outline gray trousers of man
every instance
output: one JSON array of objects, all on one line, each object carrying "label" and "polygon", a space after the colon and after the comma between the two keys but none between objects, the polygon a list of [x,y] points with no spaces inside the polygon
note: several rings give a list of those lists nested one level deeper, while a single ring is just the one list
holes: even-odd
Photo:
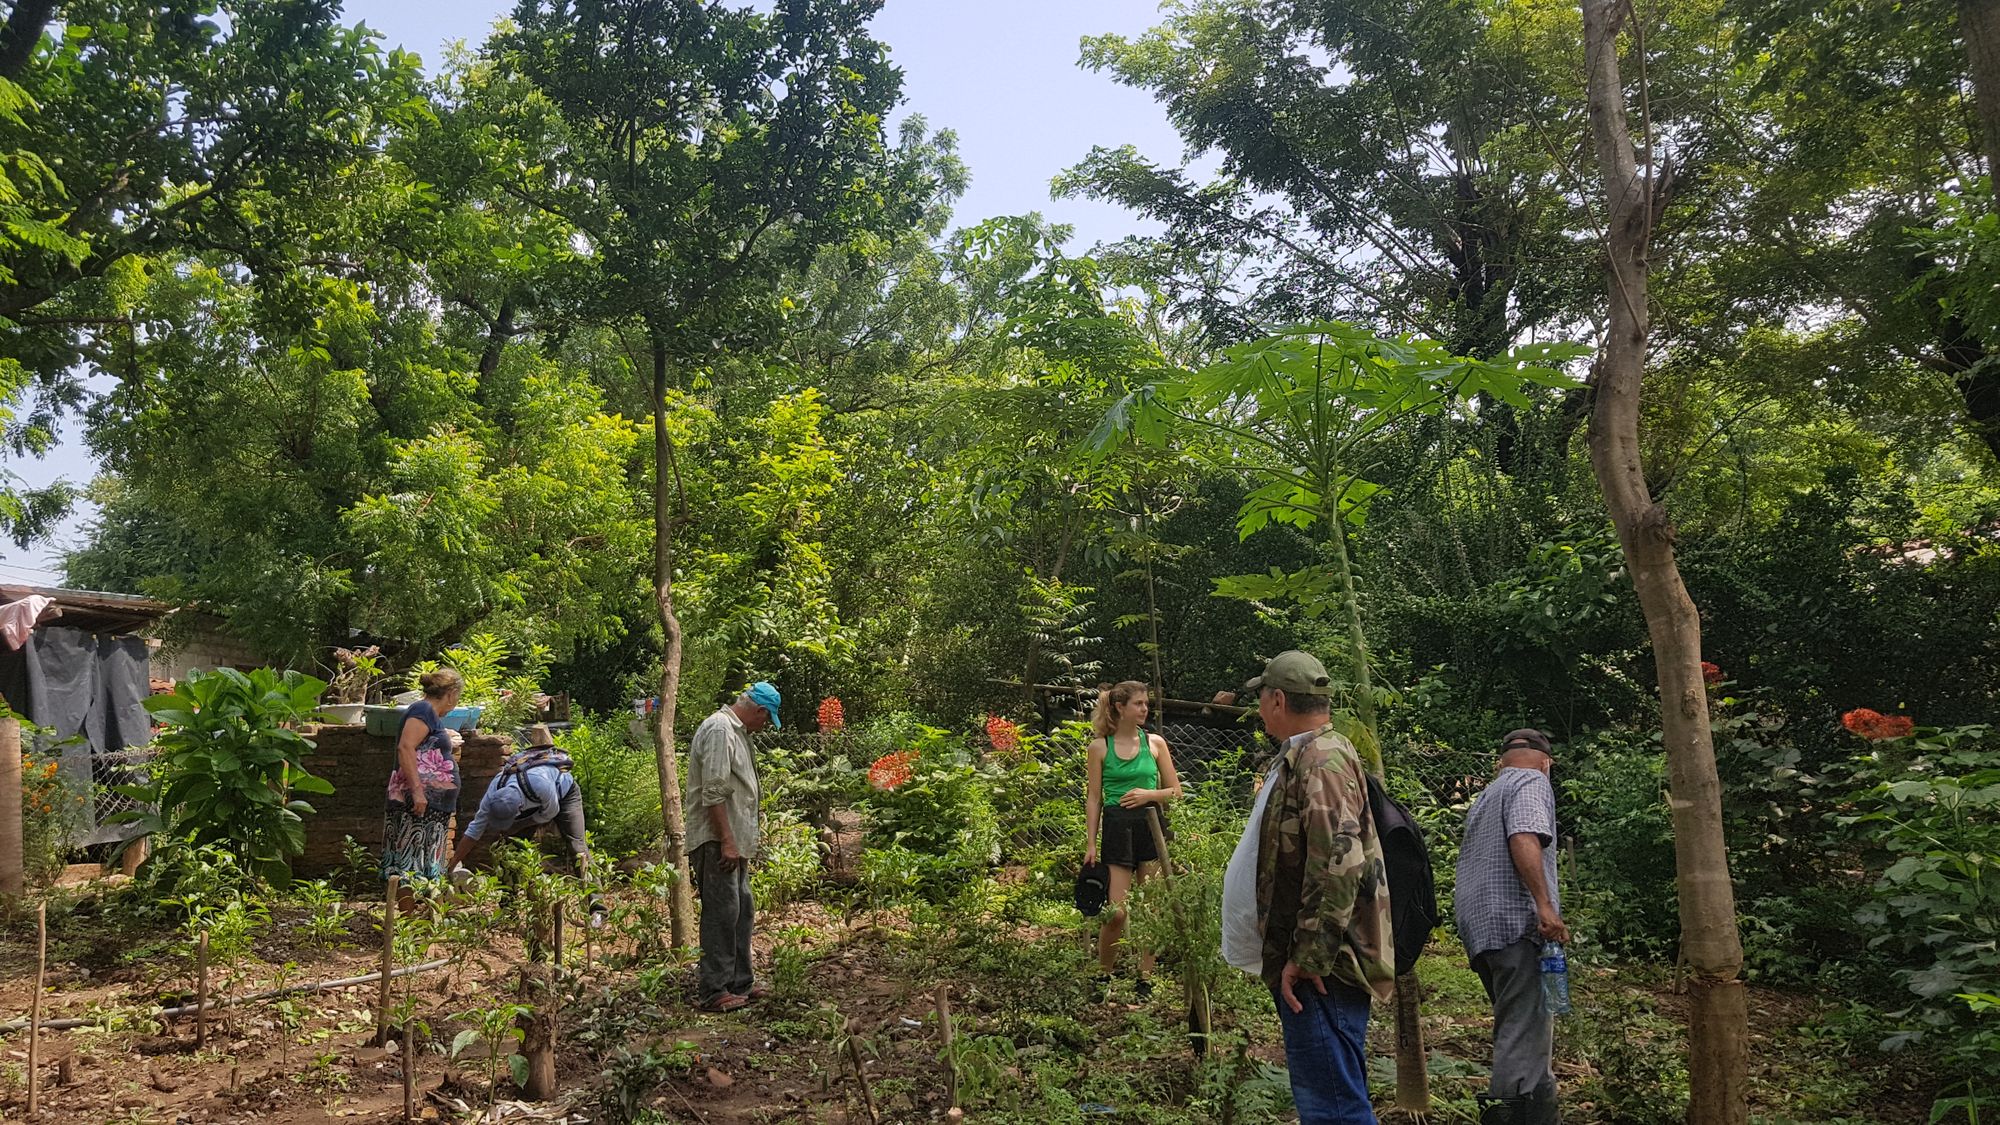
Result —
[{"label": "gray trousers of man", "polygon": [[1540,938],[1530,937],[1474,957],[1472,962],[1493,1007],[1493,1060],[1489,1093],[1498,1098],[1529,1096],[1540,1112],[1525,1120],[1555,1122],[1556,1082],[1552,1069],[1554,1016],[1544,1010],[1540,974]]},{"label": "gray trousers of man", "polygon": [[700,936],[701,954],[698,966],[698,988],[701,1003],[712,1003],[725,993],[746,996],[754,983],[751,955],[753,908],[748,862],[738,862],[731,871],[723,868],[719,843],[711,841],[696,847],[690,859],[700,902]]}]

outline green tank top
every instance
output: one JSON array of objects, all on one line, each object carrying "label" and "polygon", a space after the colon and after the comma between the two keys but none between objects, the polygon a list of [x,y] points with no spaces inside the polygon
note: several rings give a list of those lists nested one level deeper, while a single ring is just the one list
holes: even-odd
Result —
[{"label": "green tank top", "polygon": [[1120,757],[1115,746],[1115,736],[1106,736],[1106,751],[1102,772],[1103,803],[1107,806],[1116,805],[1127,792],[1136,789],[1151,789],[1159,787],[1159,773],[1156,759],[1150,748],[1150,738],[1141,730],[1139,750],[1129,761]]}]

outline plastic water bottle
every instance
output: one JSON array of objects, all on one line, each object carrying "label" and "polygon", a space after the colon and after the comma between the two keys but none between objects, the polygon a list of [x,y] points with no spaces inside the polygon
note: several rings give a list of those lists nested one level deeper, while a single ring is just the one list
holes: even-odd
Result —
[{"label": "plastic water bottle", "polygon": [[1540,959],[1540,966],[1543,1007],[1546,1012],[1553,1015],[1565,1015],[1572,1012],[1565,952],[1561,943],[1549,941],[1543,944]]}]

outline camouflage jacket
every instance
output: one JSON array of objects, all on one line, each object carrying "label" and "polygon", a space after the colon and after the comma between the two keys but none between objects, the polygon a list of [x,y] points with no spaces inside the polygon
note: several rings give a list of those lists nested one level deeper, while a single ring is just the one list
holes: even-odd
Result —
[{"label": "camouflage jacket", "polygon": [[1380,842],[1369,810],[1365,774],[1354,746],[1330,726],[1286,741],[1281,770],[1260,824],[1257,878],[1258,921],[1263,937],[1263,977],[1274,988],[1287,961],[1296,961],[1301,969],[1369,991],[1381,1002],[1392,997],[1394,974],[1390,903]]}]

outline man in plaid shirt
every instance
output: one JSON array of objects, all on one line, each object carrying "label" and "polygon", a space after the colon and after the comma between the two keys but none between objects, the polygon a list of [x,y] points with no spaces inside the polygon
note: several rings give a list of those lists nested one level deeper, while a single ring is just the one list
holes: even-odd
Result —
[{"label": "man in plaid shirt", "polygon": [[1494,1010],[1493,1063],[1488,1094],[1481,1096],[1481,1125],[1555,1125],[1558,1119],[1555,1078],[1551,1066],[1554,1019],[1543,1007],[1539,967],[1540,948],[1544,941],[1568,942],[1557,883],[1555,799],[1549,777],[1552,761],[1550,739],[1541,731],[1522,728],[1503,737],[1498,773],[1469,809],[1456,871],[1454,902],[1457,927]]}]

